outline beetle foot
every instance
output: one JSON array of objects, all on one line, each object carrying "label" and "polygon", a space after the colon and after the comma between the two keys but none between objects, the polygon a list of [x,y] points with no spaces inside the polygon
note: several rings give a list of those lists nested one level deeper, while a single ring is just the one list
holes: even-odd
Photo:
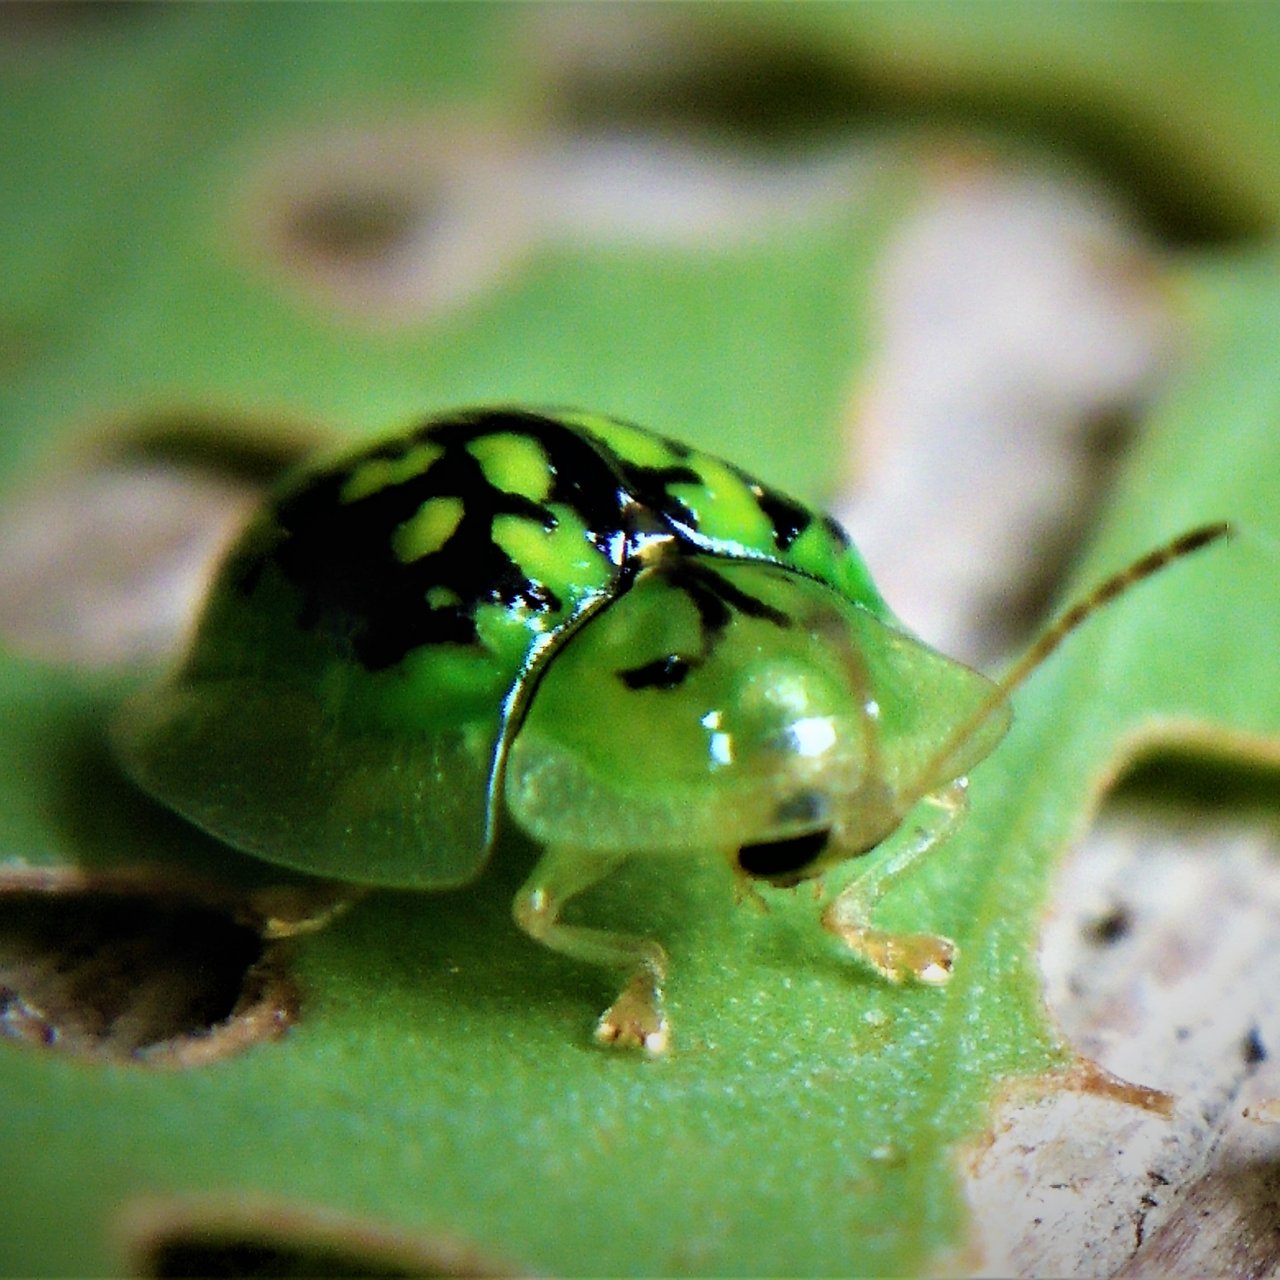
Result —
[{"label": "beetle foot", "polygon": [[750,878],[740,873],[735,876],[733,891],[735,907],[747,904],[761,914],[766,916],[769,912],[769,905]]},{"label": "beetle foot", "polygon": [[266,939],[280,939],[318,931],[326,927],[369,892],[366,887],[327,880],[318,880],[304,886],[273,886],[256,891],[249,899],[250,920]]},{"label": "beetle foot", "polygon": [[958,950],[955,943],[944,937],[926,934],[894,934],[854,924],[825,921],[826,926],[885,979],[895,984],[911,982],[937,986],[945,985],[951,978]]},{"label": "beetle foot", "polygon": [[595,1031],[596,1042],[613,1047],[641,1049],[652,1056],[660,1056],[668,1049],[670,1041],[669,1025],[663,1008],[660,990],[648,974],[638,974],[624,989],[612,1006],[601,1015]]}]

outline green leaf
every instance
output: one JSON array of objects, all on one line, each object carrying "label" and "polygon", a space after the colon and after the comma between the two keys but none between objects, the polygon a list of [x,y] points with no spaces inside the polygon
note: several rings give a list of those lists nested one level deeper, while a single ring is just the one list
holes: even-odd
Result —
[{"label": "green leaf", "polygon": [[[998,1085],[1071,1063],[1042,1009],[1032,947],[1051,867],[1117,769],[1144,743],[1181,742],[1230,754],[1280,754],[1280,690],[1275,679],[1280,441],[1280,287],[1272,253],[1199,261],[1184,279],[1198,344],[1181,382],[1154,411],[1079,580],[1083,585],[1182,528],[1213,518],[1237,521],[1241,536],[1160,576],[1090,623],[1019,695],[1014,731],[972,778],[973,810],[960,835],[885,903],[885,922],[954,936],[962,961],[948,989],[891,989],[840,956],[816,926],[817,906],[805,892],[772,895],[767,916],[735,904],[724,868],[636,862],[583,900],[581,917],[659,936],[670,950],[674,1052],[656,1062],[594,1048],[588,1029],[611,994],[606,979],[537,948],[510,923],[509,902],[534,853],[513,838],[480,882],[452,895],[377,895],[290,949],[303,1007],[289,1035],[207,1065],[171,1071],[76,1060],[26,1044],[0,1040],[0,1165],[6,1169],[0,1269],[9,1274],[116,1273],[143,1200],[177,1202],[211,1234],[230,1204],[246,1206],[304,1253],[350,1216],[422,1241],[461,1241],[495,1264],[548,1273],[920,1273],[966,1240],[953,1150],[983,1130]],[[360,435],[451,402],[485,399],[581,402],[690,437],[810,495],[824,490],[840,399],[862,345],[855,311],[887,222],[916,179],[889,173],[870,204],[716,252],[537,244],[519,269],[456,313],[382,330],[317,306],[236,242],[227,208],[254,156],[360,107],[455,101],[519,117],[529,68],[507,75],[513,9],[369,7],[354,25],[338,9],[206,8],[135,17],[137,25],[53,44],[6,84],[0,165],[7,174],[5,364],[0,470],[17,485],[57,441],[67,448],[91,425],[176,405],[315,419]],[[202,875],[238,893],[281,878],[148,806],[110,766],[101,732],[129,679],[86,675],[8,653],[0,659],[0,875],[79,866]],[[366,1236],[340,1228],[349,1257],[372,1264]],[[798,449],[789,444],[796,423],[815,424]]]}]

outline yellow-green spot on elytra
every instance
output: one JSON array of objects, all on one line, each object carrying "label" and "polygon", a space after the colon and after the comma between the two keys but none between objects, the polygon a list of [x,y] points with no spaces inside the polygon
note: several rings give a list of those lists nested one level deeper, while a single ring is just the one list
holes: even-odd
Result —
[{"label": "yellow-green spot on elytra", "polygon": [[[799,569],[826,580],[836,579],[843,586],[840,563],[844,550],[821,519],[815,519],[801,532],[788,549],[787,559]],[[857,569],[865,577],[865,567],[859,562]]]},{"label": "yellow-green spot on elytra", "polygon": [[541,637],[552,628],[545,615],[527,608],[513,610],[501,604],[491,603],[478,606],[475,617],[480,644],[491,654],[500,665],[519,660],[527,652],[529,636]]},{"label": "yellow-green spot on elytra", "polygon": [[387,487],[405,482],[425,473],[440,456],[441,450],[437,445],[427,442],[410,447],[403,455],[395,458],[374,457],[361,463],[350,472],[340,491],[340,501],[350,503],[369,496]]},{"label": "yellow-green spot on elytra", "polygon": [[396,528],[392,535],[393,550],[400,561],[408,563],[438,551],[456,531],[464,512],[464,500],[456,497],[439,497],[430,499],[422,504],[413,516]]},{"label": "yellow-green spot on elytra", "polygon": [[660,468],[669,466],[678,461],[678,456],[669,443],[660,436],[627,422],[601,415],[587,414],[566,414],[567,420],[579,424],[630,463],[645,467]]},{"label": "yellow-green spot on elytra", "polygon": [[479,463],[489,483],[501,492],[517,494],[536,502],[543,502],[549,495],[553,479],[544,451],[535,440],[508,433],[480,437],[468,445],[468,450]]},{"label": "yellow-green spot on elytra", "polygon": [[571,509],[554,503],[550,511],[556,522],[549,530],[540,522],[524,517],[505,515],[496,517],[493,523],[493,540],[520,568],[527,577],[535,583],[549,585],[560,595],[566,593],[572,596],[603,589],[612,578],[613,566],[590,540],[584,523]]},{"label": "yellow-green spot on elytra", "polygon": [[670,493],[682,502],[692,515],[700,534],[714,540],[746,549],[767,545],[772,536],[772,525],[759,503],[760,494],[722,461],[706,456],[698,456],[695,464],[701,482],[678,482],[670,486]]}]

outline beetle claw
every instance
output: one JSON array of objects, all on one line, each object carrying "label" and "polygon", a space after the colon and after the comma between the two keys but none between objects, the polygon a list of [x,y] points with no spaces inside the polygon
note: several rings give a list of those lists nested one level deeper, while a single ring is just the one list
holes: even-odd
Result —
[{"label": "beetle claw", "polygon": [[651,1056],[660,1056],[666,1052],[670,1043],[670,1029],[661,1001],[660,991],[647,975],[641,974],[633,979],[610,1008],[601,1015],[595,1031],[595,1038],[598,1043],[612,1047],[641,1049]]},{"label": "beetle claw", "polygon": [[836,935],[856,954],[888,981],[897,984],[911,982],[935,986],[945,985],[951,979],[958,951],[957,945],[948,938],[929,934],[895,934],[848,922],[839,922],[829,916],[824,918],[824,926]]},{"label": "beetle claw", "polygon": [[257,891],[250,896],[246,916],[266,939],[279,939],[320,931],[370,892],[367,887],[330,880],[318,880],[306,886],[273,886]]},{"label": "beetle claw", "polygon": [[739,873],[735,875],[733,890],[734,906],[740,906],[746,903],[762,915],[769,914],[769,904],[751,880],[743,874]]}]

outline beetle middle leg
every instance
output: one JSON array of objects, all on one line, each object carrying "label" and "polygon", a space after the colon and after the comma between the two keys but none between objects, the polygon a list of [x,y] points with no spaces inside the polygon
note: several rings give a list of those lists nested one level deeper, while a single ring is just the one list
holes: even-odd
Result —
[{"label": "beetle middle leg", "polygon": [[595,1037],[600,1043],[643,1049],[654,1055],[664,1053],[669,1044],[669,1028],[663,1004],[662,988],[668,963],[663,948],[653,940],[560,922],[559,915],[565,903],[609,874],[624,858],[566,846],[547,849],[513,901],[514,921],[530,936],[551,949],[576,959],[624,972],[628,977],[620,994],[597,1022]]},{"label": "beetle middle leg", "polygon": [[927,816],[908,836],[895,835],[884,857],[870,864],[865,872],[843,889],[822,914],[823,927],[840,938],[844,944],[890,982],[914,981],[940,986],[950,979],[957,948],[949,938],[926,934],[899,934],[881,930],[869,923],[877,902],[910,868],[949,837],[967,811],[967,779],[961,778],[923,800]]}]

